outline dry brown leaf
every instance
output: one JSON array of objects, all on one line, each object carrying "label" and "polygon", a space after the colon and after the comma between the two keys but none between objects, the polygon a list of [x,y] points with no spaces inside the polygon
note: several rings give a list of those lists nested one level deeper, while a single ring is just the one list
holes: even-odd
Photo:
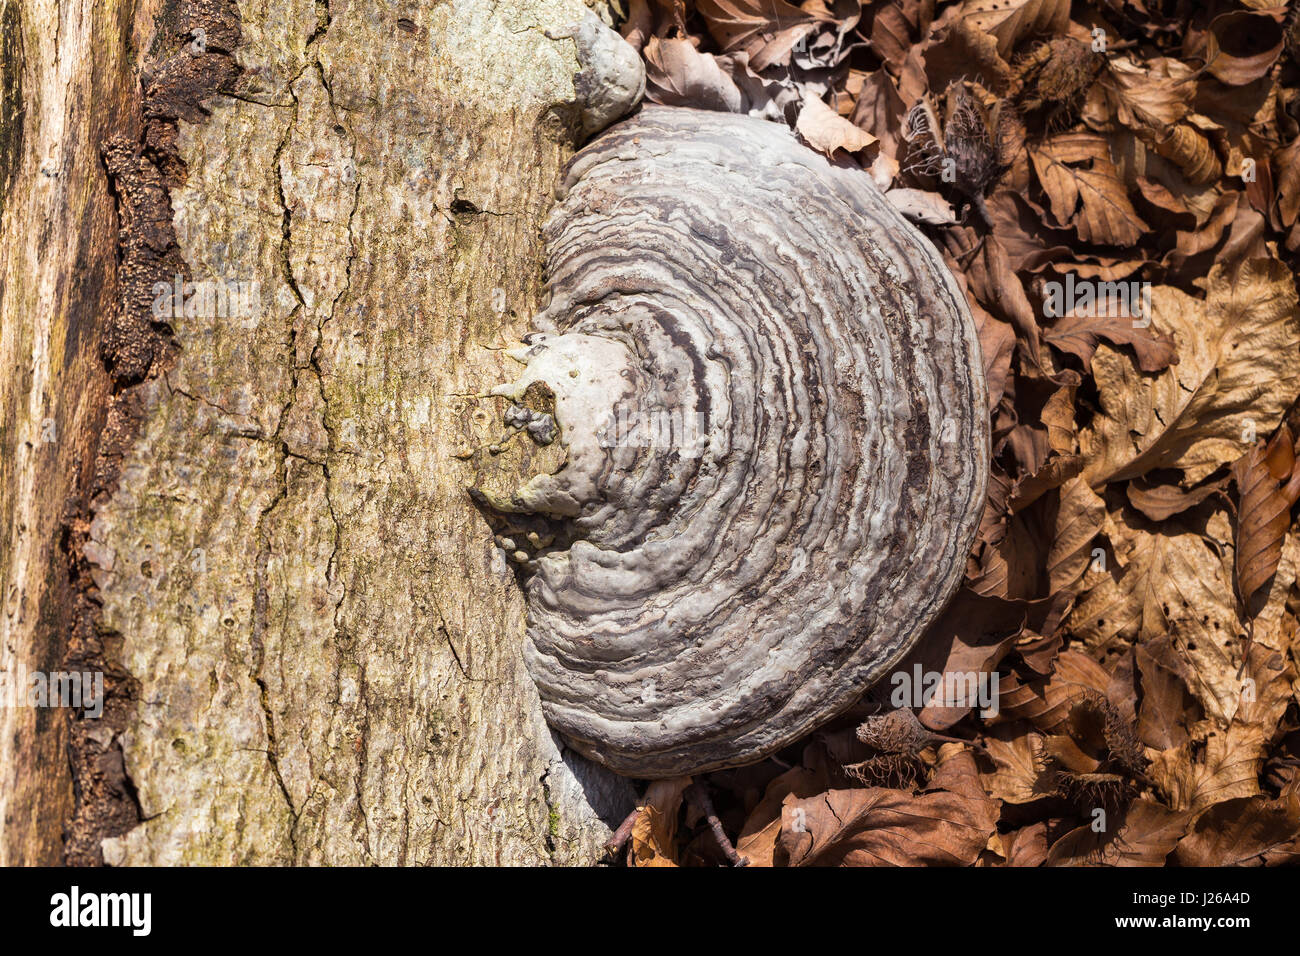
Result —
[{"label": "dry brown leaf", "polygon": [[1217,468],[1238,459],[1257,435],[1272,431],[1295,396],[1290,385],[1300,378],[1300,313],[1291,270],[1277,260],[1252,260],[1237,270],[1217,267],[1209,273],[1207,301],[1203,303],[1173,288],[1158,286],[1152,291],[1152,328],[1173,337],[1181,361],[1153,377],[1137,370],[1129,356],[1102,344],[1093,357],[1093,373],[1103,409],[1080,434],[1080,448],[1087,462],[1084,475],[1095,488],[1104,482],[1139,476],[1159,467],[1184,469],[1187,483],[1196,484]]},{"label": "dry brown leaf", "polygon": [[1136,327],[1134,318],[1130,316],[1069,314],[1059,319],[1043,333],[1044,340],[1061,351],[1075,355],[1082,360],[1085,370],[1091,371],[1091,359],[1101,341],[1105,340],[1115,345],[1127,345],[1132,348],[1142,372],[1159,372],[1177,360],[1176,352],[1172,338],[1150,328]]},{"label": "dry brown leaf", "polygon": [[[957,20],[939,37],[926,45],[924,56],[925,72],[928,76],[930,89],[943,92],[952,82],[958,82],[971,75],[978,75],[989,89],[1000,94],[1006,92],[1011,86],[1014,74],[1012,68],[999,53],[997,39],[977,26],[973,20]],[[915,45],[909,53],[909,63],[913,57],[920,59],[920,47]],[[909,99],[903,86],[904,100]]]},{"label": "dry brown leaf", "polygon": [[[916,646],[893,670],[884,686],[892,686],[893,675],[913,673],[917,666],[925,673],[958,674],[981,674],[997,672],[998,665],[1011,648],[1026,623],[1027,607],[1025,603],[980,595],[968,588],[961,588],[941,616],[927,630]],[[920,723],[930,730],[943,731],[960,721],[972,710],[972,706],[945,706],[942,698],[925,704],[918,716]],[[894,707],[915,706],[915,699],[890,699]]]},{"label": "dry brown leaf", "polygon": [[778,844],[793,866],[970,865],[980,856],[996,826],[998,804],[983,791],[971,754],[957,745],[946,744],[941,751],[940,762],[928,787],[919,794],[883,788],[833,790],[809,799],[787,798],[782,811],[782,829]]},{"label": "dry brown leaf", "polygon": [[1065,835],[1051,847],[1045,864],[1051,866],[1100,866],[1151,867],[1162,866],[1186,830],[1187,814],[1172,811],[1151,800],[1139,797],[1114,821],[1106,820],[1106,826],[1098,833],[1091,822]]},{"label": "dry brown leaf", "polygon": [[1187,181],[1194,186],[1206,185],[1220,178],[1223,173],[1223,167],[1208,138],[1188,123],[1180,123],[1168,129],[1165,135],[1156,139],[1153,146],[1157,155],[1174,163],[1179,167]]},{"label": "dry brown leaf", "polygon": [[856,126],[875,136],[881,144],[881,154],[898,160],[900,156],[902,122],[906,110],[893,80],[885,70],[876,70],[862,81],[850,120]]},{"label": "dry brown leaf", "polygon": [[[1112,516],[1112,542],[1120,568],[1113,568],[1082,596],[1066,623],[1071,633],[1096,653],[1121,642],[1153,640],[1165,634],[1173,638],[1186,667],[1191,690],[1208,715],[1225,724],[1235,709],[1241,685],[1235,676],[1240,662],[1240,628],[1232,586],[1231,558],[1204,537],[1196,520],[1171,519],[1155,531],[1127,526],[1121,513]],[[1216,512],[1204,526],[1220,532],[1224,540],[1230,540],[1230,525],[1225,512]]]},{"label": "dry brown leaf", "polygon": [[1215,78],[1231,86],[1243,86],[1261,78],[1267,74],[1283,49],[1285,38],[1280,21],[1273,14],[1262,12],[1234,11],[1218,16],[1211,22],[1207,39],[1206,68]]},{"label": "dry brown leaf", "polygon": [[1071,255],[1070,244],[1075,239],[1068,231],[1048,228],[1044,222],[1044,211],[1016,192],[999,189],[986,203],[992,222],[994,234],[1004,248],[1008,261],[1016,272],[1035,272],[1054,262],[1067,258]]},{"label": "dry brown leaf", "polygon": [[641,812],[632,828],[630,864],[634,866],[669,867],[678,865],[676,842],[677,822],[685,789],[692,782],[689,776],[652,781],[639,808]]},{"label": "dry brown leaf", "polygon": [[913,44],[912,27],[900,6],[888,5],[877,8],[873,22],[870,39],[871,48],[886,64],[895,73],[899,72],[908,52]]},{"label": "dry brown leaf", "polygon": [[1045,862],[1048,851],[1047,835],[1050,824],[1044,820],[1001,835],[1007,866],[1022,867],[1039,867]]},{"label": "dry brown leaf", "polygon": [[1057,659],[1054,672],[1048,678],[1023,684],[1005,682],[1002,691],[1002,711],[1007,719],[1027,719],[1039,730],[1047,734],[1059,733],[1063,730],[1072,707],[1089,692],[1105,693],[1110,677],[1099,664],[1084,654],[1072,650],[1062,652]]},{"label": "dry brown leaf", "polygon": [[810,146],[829,156],[842,149],[849,153],[855,153],[876,143],[876,138],[843,117],[815,96],[809,94],[805,98],[796,123],[796,131]]},{"label": "dry brown leaf", "polygon": [[894,207],[911,221],[935,225],[954,224],[957,220],[951,205],[937,193],[925,190],[905,188],[896,188],[886,193],[886,197]]},{"label": "dry brown leaf", "polygon": [[993,772],[981,772],[980,777],[985,789],[994,797],[1006,803],[1017,804],[1029,803],[1052,795],[1054,790],[1046,780],[1042,760],[1042,736],[1029,730],[1023,725],[996,726],[982,738],[987,754],[995,766]]},{"label": "dry brown leaf", "polygon": [[[1113,115],[1119,122],[1132,129],[1145,132],[1160,131],[1179,122],[1188,113],[1195,88],[1189,81],[1195,71],[1180,61],[1168,58],[1158,58],[1139,64],[1132,57],[1121,55],[1107,58],[1105,72],[1095,88],[1100,95],[1100,116],[1094,115],[1095,120]],[[1097,108],[1094,100],[1090,100],[1090,107]]]},{"label": "dry brown leaf", "polygon": [[1135,654],[1142,678],[1142,699],[1139,709],[1137,728],[1139,739],[1146,745],[1158,750],[1166,750],[1183,746],[1191,739],[1192,727],[1200,718],[1203,712],[1188,689],[1190,669],[1167,636],[1160,636],[1138,644]]},{"label": "dry brown leaf", "polygon": [[1103,138],[1092,133],[1068,133],[1053,137],[1030,149],[1030,157],[1059,225],[1072,225],[1085,242],[1124,246],[1133,245],[1149,228],[1133,207]]},{"label": "dry brown leaf", "polygon": [[769,867],[775,865],[774,857],[777,840],[781,832],[783,802],[791,795],[798,799],[812,798],[829,788],[830,782],[825,773],[803,767],[795,767],[771,781],[763,796],[746,821],[736,845],[737,852],[752,865]]},{"label": "dry brown leaf", "polygon": [[1064,34],[1069,24],[1070,0],[966,0],[960,8],[959,15],[980,29],[994,36],[998,42],[998,53],[1007,59],[1020,40],[1031,36]]},{"label": "dry brown leaf", "polygon": [[740,90],[711,54],[701,54],[689,40],[649,37],[643,52],[646,65],[646,98],[656,103],[727,112],[740,112],[743,108],[743,98]]},{"label": "dry brown leaf", "polygon": [[1291,680],[1294,673],[1280,653],[1270,647],[1254,646],[1251,651],[1242,679],[1237,682],[1236,706],[1226,729],[1207,729],[1203,745],[1198,738],[1181,747],[1153,754],[1148,776],[1168,798],[1173,809],[1199,813],[1222,801],[1254,796],[1259,793],[1259,774],[1264,762],[1269,741],[1286,709],[1293,699]]},{"label": "dry brown leaf", "polygon": [[1261,796],[1232,799],[1215,805],[1199,817],[1191,831],[1178,843],[1175,858],[1179,866],[1228,866],[1259,865],[1267,854],[1278,851],[1272,862],[1300,862],[1300,850],[1295,843],[1300,831],[1300,794],[1293,792],[1274,800]]},{"label": "dry brown leaf", "polygon": [[1060,503],[1051,547],[1048,554],[1047,567],[1051,592],[1056,593],[1072,587],[1077,583],[1092,560],[1092,542],[1102,529],[1106,515],[1105,504],[1081,477],[1074,477],[1060,487]]},{"label": "dry brown leaf", "polygon": [[1258,727],[1234,724],[1225,731],[1211,732],[1205,742],[1204,752],[1198,758],[1188,754],[1191,744],[1155,755],[1147,774],[1168,797],[1175,808],[1197,813],[1226,800],[1253,796],[1259,793],[1258,776],[1263,763],[1262,753],[1266,742],[1264,731]]},{"label": "dry brown leaf", "polygon": [[1168,484],[1152,485],[1141,479],[1135,479],[1126,486],[1126,494],[1130,503],[1152,521],[1162,521],[1192,508],[1213,495],[1222,493],[1226,487],[1226,481],[1217,481],[1189,490],[1185,490],[1176,485]]},{"label": "dry brown leaf", "polygon": [[1010,372],[1011,359],[1015,344],[1015,335],[1011,325],[996,319],[971,298],[972,312],[975,317],[984,360],[986,381],[989,394],[989,409],[995,408],[1002,399]]},{"label": "dry brown leaf", "polygon": [[1281,558],[1283,542],[1291,525],[1291,508],[1300,497],[1300,469],[1296,468],[1294,440],[1287,424],[1283,423],[1268,444],[1261,441],[1233,465],[1233,474],[1239,495],[1238,524],[1236,547],[1236,570],[1239,595],[1248,606],[1252,597],[1275,573]]},{"label": "dry brown leaf", "polygon": [[788,66],[793,48],[798,41],[816,30],[820,20],[783,0],[697,0],[695,7],[704,20],[710,32],[725,53],[744,52],[749,56],[749,67],[759,72],[771,65]]},{"label": "dry brown leaf", "polygon": [[1278,150],[1273,157],[1273,162],[1278,171],[1277,196],[1278,216],[1283,227],[1291,227],[1300,215],[1300,136],[1298,136],[1286,147]]}]

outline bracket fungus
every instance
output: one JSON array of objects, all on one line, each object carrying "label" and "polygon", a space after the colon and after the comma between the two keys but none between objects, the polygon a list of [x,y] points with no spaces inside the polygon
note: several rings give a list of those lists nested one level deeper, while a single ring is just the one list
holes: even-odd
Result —
[{"label": "bracket fungus", "polygon": [[958,588],[984,503],[989,437],[981,354],[966,302],[937,252],[854,165],[835,163],[801,145],[788,129],[755,118],[681,108],[649,107],[605,132],[571,160],[545,231],[549,301],[515,356],[527,364],[519,380],[493,391],[515,401],[509,420],[538,443],[560,441],[566,457],[559,468],[505,494],[473,493],[523,576],[528,606],[526,660],[550,724],[580,751],[620,773],[653,779],[758,761],[846,709],[905,654]]}]

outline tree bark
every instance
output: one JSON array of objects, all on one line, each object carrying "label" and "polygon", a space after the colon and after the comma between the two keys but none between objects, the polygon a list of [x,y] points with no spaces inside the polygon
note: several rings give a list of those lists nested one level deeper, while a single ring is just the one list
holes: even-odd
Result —
[{"label": "tree bark", "polygon": [[[158,3],[89,4],[54,30],[48,2],[0,0],[0,17],[21,24],[20,52],[5,31],[3,81],[22,76],[19,119],[0,117],[0,163],[14,170],[4,197],[1,497],[4,667],[101,666],[111,688],[103,719],[19,707],[0,711],[4,861],[134,864],[590,863],[633,801],[629,783],[563,750],[546,726],[520,654],[525,614],[518,586],[465,493],[485,456],[464,454],[495,439],[486,388],[513,377],[502,349],[523,333],[539,292],[539,232],[559,166],[573,148],[574,42],[556,37],[585,10],[578,0],[412,2]],[[157,320],[158,287],[178,273],[192,308]],[[193,294],[233,280],[252,298],[247,312]],[[517,452],[493,467],[527,469]],[[59,438],[40,441],[49,418]],[[54,155],[58,176],[40,170]]]}]

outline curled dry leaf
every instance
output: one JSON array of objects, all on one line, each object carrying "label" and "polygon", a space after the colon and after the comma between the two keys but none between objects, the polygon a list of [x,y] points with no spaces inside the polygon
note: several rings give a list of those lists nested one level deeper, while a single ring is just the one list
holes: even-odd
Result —
[{"label": "curled dry leaf", "polygon": [[640,814],[632,828],[630,864],[636,866],[669,867],[678,865],[676,841],[678,817],[686,787],[691,784],[692,778],[688,776],[652,781],[641,803]]},{"label": "curled dry leaf", "polygon": [[1164,136],[1156,138],[1153,147],[1157,155],[1174,163],[1180,168],[1188,183],[1198,187],[1209,184],[1222,177],[1223,167],[1206,135],[1187,123],[1180,123],[1168,129]]},{"label": "curled dry leaf", "polygon": [[885,70],[876,70],[863,80],[850,119],[851,123],[876,137],[881,145],[881,153],[899,161],[902,144],[902,120],[907,112],[893,80]]},{"label": "curled dry leaf", "polygon": [[755,866],[775,866],[776,845],[782,828],[782,808],[787,798],[811,799],[830,788],[830,780],[827,774],[818,769],[795,767],[771,781],[762,799],[747,818],[736,846],[737,852]]},{"label": "curled dry leaf", "polygon": [[1206,69],[1216,78],[1229,85],[1241,86],[1254,82],[1267,74],[1283,49],[1285,37],[1281,24],[1276,16],[1266,12],[1234,11],[1219,16],[1210,24],[1206,54]]},{"label": "curled dry leaf", "polygon": [[680,105],[726,112],[742,112],[744,99],[740,90],[712,55],[700,53],[689,40],[650,37],[642,53],[646,62],[647,98],[656,103],[667,105]]},{"label": "curled dry leaf", "polygon": [[760,72],[770,65],[788,65],[794,45],[817,28],[818,18],[782,0],[696,0],[695,7],[703,18],[710,33],[726,53],[743,52],[748,55],[750,68]]},{"label": "curled dry leaf", "polygon": [[951,205],[937,193],[918,189],[898,188],[886,192],[886,198],[905,216],[912,221],[933,225],[942,225],[951,224],[957,221]]},{"label": "curled dry leaf", "polygon": [[1291,508],[1300,497],[1300,468],[1296,468],[1295,442],[1285,421],[1268,443],[1260,442],[1233,465],[1233,473],[1240,499],[1236,548],[1236,569],[1238,592],[1248,606],[1251,598],[1274,574],[1280,561],[1283,543],[1291,523]]},{"label": "curled dry leaf", "polygon": [[[1159,372],[1178,360],[1172,338],[1158,331],[1140,325],[1141,319],[1136,320],[1130,315],[1114,315],[1070,314],[1059,319],[1043,333],[1043,339],[1058,350],[1080,357],[1086,371],[1091,371],[1091,360],[1099,343],[1104,340],[1115,345],[1129,345],[1132,349],[1143,372]],[[1103,283],[1103,295],[1110,295],[1105,289],[1112,283]]]},{"label": "curled dry leaf", "polygon": [[876,143],[876,138],[840,115],[815,96],[810,94],[805,96],[802,107],[796,122],[796,130],[809,145],[828,156],[841,149],[849,153],[855,153]]},{"label": "curled dry leaf", "polygon": [[1213,495],[1222,493],[1226,487],[1226,480],[1206,484],[1190,490],[1185,490],[1174,484],[1151,484],[1142,479],[1137,479],[1126,484],[1126,494],[1130,504],[1151,520],[1159,522],[1193,508]]},{"label": "curled dry leaf", "polygon": [[1053,674],[1047,678],[1023,684],[1014,683],[1003,687],[1002,698],[1003,715],[1007,718],[1028,720],[1038,730],[1048,734],[1063,732],[1071,710],[1089,692],[1104,693],[1109,681],[1109,675],[1098,663],[1086,655],[1076,651],[1066,651],[1059,654]]},{"label": "curled dry leaf", "polygon": [[1069,24],[1070,0],[965,0],[958,14],[974,26],[996,38],[1000,55],[1006,59],[1021,40],[1032,36],[1061,34],[1065,33]]},{"label": "curled dry leaf", "polygon": [[1100,81],[1094,88],[1084,117],[1092,123],[1103,124],[1112,116],[1122,124],[1141,133],[1160,133],[1182,120],[1190,109],[1195,86],[1189,81],[1194,72],[1192,68],[1178,60],[1158,58],[1141,65],[1129,56],[1120,55],[1108,58]]}]

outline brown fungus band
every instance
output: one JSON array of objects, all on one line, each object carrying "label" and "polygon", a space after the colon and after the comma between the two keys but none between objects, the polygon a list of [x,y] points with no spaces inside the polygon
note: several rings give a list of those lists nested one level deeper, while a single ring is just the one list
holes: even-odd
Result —
[{"label": "brown fungus band", "polygon": [[[525,657],[549,722],[576,748],[622,774],[660,777],[744,764],[764,757],[845,709],[905,654],[958,587],[984,502],[989,447],[985,387],[976,332],[962,295],[935,249],[893,209],[860,168],[833,163],[799,144],[789,130],[759,119],[678,108],[649,107],[600,136],[571,160],[546,232],[549,302],[518,355],[528,366],[518,381],[497,391],[518,401],[545,393],[567,457],[558,472],[535,477],[511,495],[479,496],[525,576],[529,618]],[[556,437],[544,411],[514,406],[515,423],[541,441]]]}]

